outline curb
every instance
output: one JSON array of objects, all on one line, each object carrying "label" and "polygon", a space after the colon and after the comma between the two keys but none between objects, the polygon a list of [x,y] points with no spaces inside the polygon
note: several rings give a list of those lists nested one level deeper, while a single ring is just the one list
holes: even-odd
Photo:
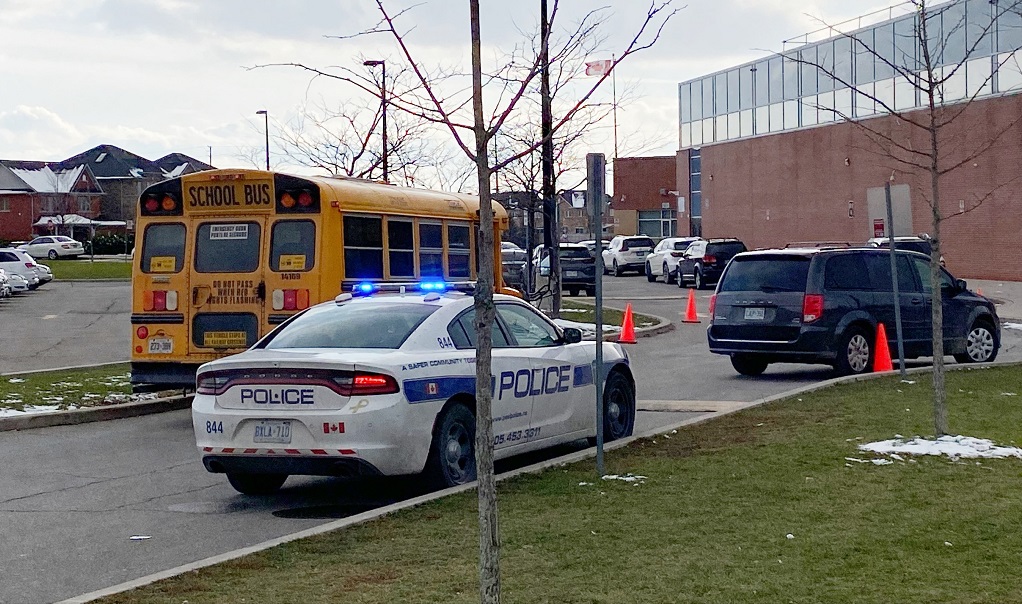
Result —
[{"label": "curb", "polygon": [[177,395],[158,399],[98,407],[46,413],[31,414],[0,418],[0,432],[68,425],[72,425],[133,417],[189,408],[194,395]]},{"label": "curb", "polygon": [[[270,540],[255,545],[214,556],[61,601],[56,604],[84,604],[100,598],[137,588],[168,578],[223,562],[232,560],[286,543],[378,519],[402,510],[412,508],[448,496],[475,489],[475,482],[424,495]],[[838,384],[865,381],[892,376],[899,371],[885,372],[835,378],[757,400],[722,412],[696,417],[607,444],[603,450],[610,451],[625,447],[636,441],[656,436],[678,428],[708,421],[746,409],[756,407],[802,394],[824,389]],[[548,469],[582,461],[596,456],[596,448],[592,448],[535,464],[496,476],[498,482],[526,474],[536,474]],[[950,366],[945,369],[957,371],[997,367],[1022,366],[1022,361],[1011,361],[983,364]],[[907,369],[906,373],[916,374],[930,372],[932,367]]]}]

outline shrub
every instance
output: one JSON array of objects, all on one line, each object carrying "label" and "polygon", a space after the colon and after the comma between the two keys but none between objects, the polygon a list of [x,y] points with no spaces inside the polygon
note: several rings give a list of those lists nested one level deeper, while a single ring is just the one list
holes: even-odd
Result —
[{"label": "shrub", "polygon": [[133,248],[134,244],[134,235],[129,235],[126,240],[125,235],[116,234],[112,235],[101,235],[97,236],[90,242],[84,242],[85,254],[92,254],[94,249],[96,254],[123,254]]}]

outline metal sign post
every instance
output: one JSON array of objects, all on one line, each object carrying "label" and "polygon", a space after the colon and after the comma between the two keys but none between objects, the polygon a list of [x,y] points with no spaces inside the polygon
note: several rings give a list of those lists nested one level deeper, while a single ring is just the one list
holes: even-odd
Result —
[{"label": "metal sign post", "polygon": [[885,187],[885,194],[887,218],[887,228],[892,278],[892,286],[894,301],[897,344],[900,372],[903,379],[907,377],[905,362],[902,325],[898,274],[897,270],[895,236],[893,221],[893,214],[890,182],[886,182]]},{"label": "metal sign post", "polygon": [[592,207],[591,211],[594,231],[597,235],[594,253],[595,259],[595,309],[596,355],[593,373],[596,389],[596,443],[597,451],[596,462],[598,475],[604,476],[604,419],[603,388],[605,375],[603,357],[603,303],[602,280],[604,272],[602,253],[602,204],[605,194],[605,158],[603,154],[591,153],[586,155],[587,171],[587,197]]}]

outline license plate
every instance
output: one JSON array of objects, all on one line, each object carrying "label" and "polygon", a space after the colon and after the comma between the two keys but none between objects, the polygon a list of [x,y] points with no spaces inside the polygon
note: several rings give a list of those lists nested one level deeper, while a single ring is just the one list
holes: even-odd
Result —
[{"label": "license plate", "polygon": [[635,254],[637,256],[645,256],[647,252],[643,251],[636,251]]},{"label": "license plate", "polygon": [[152,338],[148,340],[148,354],[171,354],[173,349],[173,338]]},{"label": "license plate", "polygon": [[578,277],[579,273],[576,271],[569,270],[567,271],[566,272],[566,276],[569,277]]},{"label": "license plate", "polygon": [[254,427],[253,443],[265,443],[288,444],[291,442],[291,420],[260,420]]},{"label": "license plate", "polygon": [[765,308],[746,308],[744,312],[744,318],[747,320],[763,320],[765,317]]},{"label": "license plate", "polygon": [[245,347],[247,342],[246,332],[242,331],[219,331],[215,332],[204,332],[203,342],[205,347],[226,348],[230,348]]}]

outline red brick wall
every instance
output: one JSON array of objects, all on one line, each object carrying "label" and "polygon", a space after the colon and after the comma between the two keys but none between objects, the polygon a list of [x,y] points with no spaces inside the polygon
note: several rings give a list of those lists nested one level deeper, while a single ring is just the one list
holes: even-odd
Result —
[{"label": "red brick wall", "polygon": [[[703,236],[737,236],[751,248],[781,246],[790,241],[864,241],[871,236],[865,190],[883,186],[894,173],[893,183],[911,186],[913,233],[932,233],[929,173],[910,169],[886,156],[855,124],[838,124],[702,147]],[[950,270],[960,277],[1022,281],[1022,124],[1012,123],[1022,115],[1022,94],[975,102],[941,136],[941,151],[949,153],[948,166],[1002,134],[991,148],[941,179],[941,213],[946,216],[958,212],[960,199],[972,210],[941,222],[941,246]],[[883,129],[910,149],[927,149],[928,134],[892,117],[870,119],[870,126]],[[848,201],[854,201],[855,217],[848,217]],[[623,191],[615,174],[615,193]],[[925,113],[916,113],[912,119],[925,119]],[[678,175],[684,171],[678,156]]]},{"label": "red brick wall", "polygon": [[618,158],[614,161],[613,182],[614,187],[613,204],[614,209],[635,210],[660,210],[663,202],[669,202],[676,208],[676,197],[672,194],[661,194],[661,190],[670,191],[678,191],[676,178],[677,162],[676,156],[656,156],[652,157]]},{"label": "red brick wall", "polygon": [[10,212],[0,212],[0,239],[11,241],[26,240],[32,238],[32,203],[28,194],[6,194],[1,197],[7,200]]}]

